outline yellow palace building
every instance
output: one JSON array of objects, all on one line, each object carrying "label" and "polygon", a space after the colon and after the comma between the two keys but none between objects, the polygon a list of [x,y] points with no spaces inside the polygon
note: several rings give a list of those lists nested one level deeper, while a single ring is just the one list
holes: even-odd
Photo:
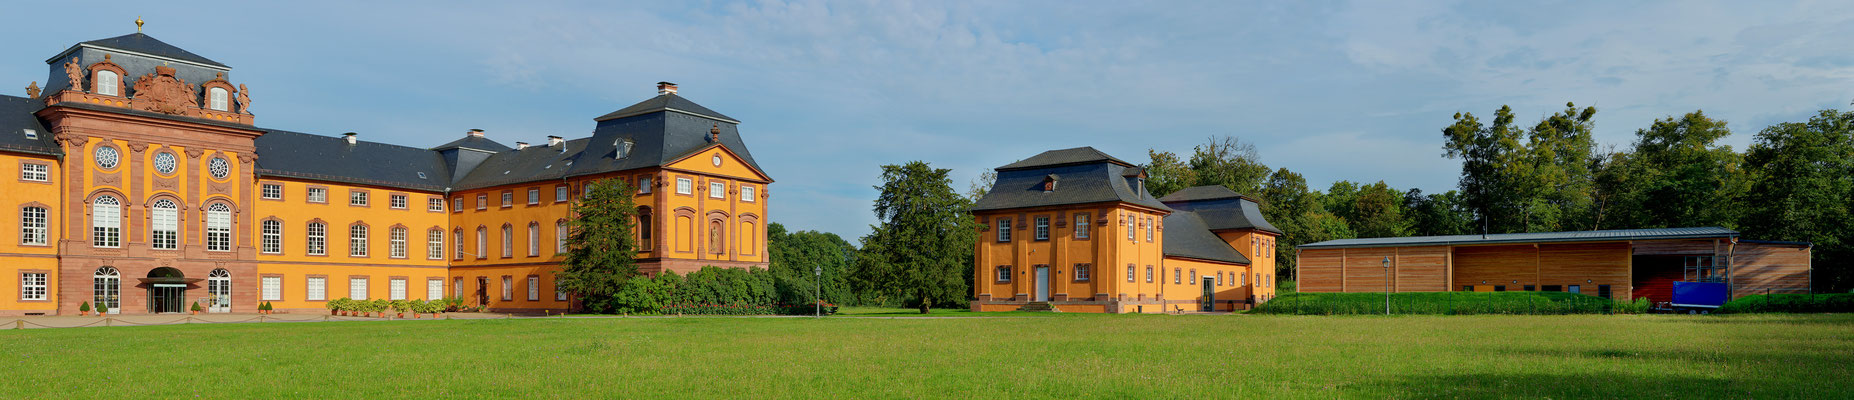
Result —
[{"label": "yellow palace building", "polygon": [[593,181],[618,180],[637,186],[639,257],[641,270],[690,272],[704,266],[765,267],[769,177],[758,166],[742,140],[736,120],[680,97],[675,84],[659,83],[654,97],[597,118],[591,137],[505,145],[474,129],[439,147],[417,148],[362,141],[358,134],[318,135],[258,126],[248,89],[232,79],[230,67],[139,33],[75,44],[47,60],[51,72],[43,85],[29,84],[26,98],[0,95],[0,167],[11,176],[0,197],[14,212],[18,228],[0,231],[0,315],[75,315],[81,304],[107,305],[113,314],[184,312],[196,301],[209,312],[252,312],[264,301],[283,311],[321,311],[329,299],[431,299],[453,297],[505,311],[566,310],[572,303],[554,284],[570,205]]}]

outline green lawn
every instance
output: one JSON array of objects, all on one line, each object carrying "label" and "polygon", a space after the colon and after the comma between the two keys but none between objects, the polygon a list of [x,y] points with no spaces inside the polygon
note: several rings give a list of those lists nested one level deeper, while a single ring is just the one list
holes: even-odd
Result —
[{"label": "green lawn", "polygon": [[[1553,398],[1743,398],[1846,397],[1854,386],[1854,315],[1632,316],[1416,316],[1398,317],[1087,315],[949,312],[942,315],[1011,316],[1015,318],[703,318],[543,319],[197,325],[0,331],[0,398],[140,398],[147,397],[274,398],[486,397],[505,398],[1188,398],[1255,398],[1273,395],[1320,398],[1548,397]],[[850,309],[852,315],[903,316],[870,309]]]}]

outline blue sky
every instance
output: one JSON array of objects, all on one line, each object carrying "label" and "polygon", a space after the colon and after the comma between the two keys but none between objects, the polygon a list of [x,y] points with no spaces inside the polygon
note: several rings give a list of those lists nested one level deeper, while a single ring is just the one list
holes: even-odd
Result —
[{"label": "blue sky", "polygon": [[1854,94],[1854,4],[1847,2],[950,2],[319,2],[153,3],[142,1],[77,7],[53,2],[7,5],[11,15],[39,15],[2,24],[0,80],[14,82],[5,94],[22,95],[26,82],[48,77],[45,60],[73,43],[131,33],[137,15],[148,21],[147,34],[234,67],[232,81],[249,85],[260,126],[329,134],[356,131],[363,139],[419,147],[439,145],[477,127],[503,143],[590,135],[594,117],[650,97],[656,81],[678,82],[684,96],[742,121],[742,135],[761,164],[774,178],[771,219],[791,228],[834,232],[852,239],[867,232],[879,165],[921,159],[952,170],[961,191],[981,171],[1052,149],[1089,145],[1138,164],[1150,148],[1184,153],[1213,135],[1230,135],[1257,146],[1265,163],[1302,172],[1316,188],[1344,179],[1439,191],[1453,188],[1460,164],[1441,157],[1441,130],[1458,110],[1487,115],[1504,103],[1513,106],[1525,126],[1571,102],[1598,107],[1597,138],[1603,145],[1626,146],[1653,119],[1702,109],[1737,132],[1725,142],[1742,150],[1757,130],[1776,122],[1801,120],[1821,108],[1845,108]]}]

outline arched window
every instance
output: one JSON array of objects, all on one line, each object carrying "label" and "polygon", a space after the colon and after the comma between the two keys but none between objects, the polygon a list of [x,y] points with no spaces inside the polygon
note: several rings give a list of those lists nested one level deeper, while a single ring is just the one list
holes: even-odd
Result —
[{"label": "arched window", "polygon": [[454,250],[454,258],[459,260],[463,259],[465,253],[463,245],[464,241],[464,234],[460,227],[453,231],[453,237],[452,246]]},{"label": "arched window", "polygon": [[107,195],[97,196],[92,205],[93,246],[111,248],[120,247],[121,231],[121,204],[117,198]]},{"label": "arched window", "polygon": [[150,246],[154,249],[172,250],[177,248],[178,214],[176,204],[167,199],[158,199],[152,205]]},{"label": "arched window", "polygon": [[562,253],[566,253],[566,242],[569,236],[568,225],[566,221],[562,220],[556,222],[556,254]]},{"label": "arched window", "polygon": [[638,248],[645,251],[651,250],[653,245],[652,237],[653,233],[652,228],[652,217],[650,208],[646,207],[639,207],[637,215],[637,225],[639,241]]},{"label": "arched window", "polygon": [[208,90],[209,96],[209,108],[213,110],[226,111],[229,109],[228,102],[228,93],[224,88],[214,87]]},{"label": "arched window", "polygon": [[281,248],[282,232],[282,223],[277,220],[266,220],[261,222],[261,252],[269,254],[278,254],[282,252]]},{"label": "arched window", "polygon": [[306,228],[306,235],[307,239],[306,246],[306,253],[312,255],[326,255],[327,236],[327,228],[325,224],[320,222],[310,222]]},{"label": "arched window", "polygon": [[428,259],[437,260],[442,258],[444,245],[443,230],[434,228],[429,230],[427,239],[428,251]]},{"label": "arched window", "polygon": [[487,231],[486,227],[479,226],[477,230],[477,237],[475,250],[477,251],[476,258],[482,259],[487,257]]},{"label": "arched window", "polygon": [[389,230],[389,256],[393,258],[404,258],[408,257],[408,246],[409,234],[408,229],[401,227],[394,227]]},{"label": "arched window", "polygon": [[531,222],[528,226],[528,257],[535,257],[539,256],[539,251],[540,235],[538,222]]},{"label": "arched window", "polygon": [[500,255],[503,257],[512,257],[513,253],[513,246],[512,225],[504,224],[501,229],[501,250]]},{"label": "arched window", "polygon": [[367,257],[369,252],[368,241],[369,228],[365,225],[358,224],[350,226],[350,256],[355,257]]},{"label": "arched window", "polygon": [[207,251],[231,251],[231,233],[232,225],[230,208],[224,203],[214,203],[207,208]]},{"label": "arched window", "polygon": [[118,75],[114,71],[106,70],[98,70],[93,79],[93,91],[97,94],[115,96],[120,96],[118,86],[120,79]]},{"label": "arched window", "polygon": [[209,297],[208,312],[217,313],[229,312],[231,305],[231,283],[229,271],[222,268],[210,271],[208,278],[208,290]]},{"label": "arched window", "polygon": [[120,274],[116,268],[105,266],[97,269],[93,277],[93,303],[102,306],[106,306],[111,314],[120,314]]}]

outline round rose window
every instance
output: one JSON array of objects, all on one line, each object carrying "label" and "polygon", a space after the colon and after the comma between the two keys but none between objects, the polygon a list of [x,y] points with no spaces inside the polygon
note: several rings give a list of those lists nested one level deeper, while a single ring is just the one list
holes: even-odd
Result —
[{"label": "round rose window", "polygon": [[175,155],[173,153],[163,152],[155,155],[154,164],[157,171],[163,174],[171,174],[177,169],[177,163]]},{"label": "round rose window", "polygon": [[713,165],[718,167],[722,165],[722,157],[718,155],[714,155],[711,160]]},{"label": "round rose window", "polygon": [[94,155],[98,166],[104,169],[112,169],[116,167],[119,161],[119,155],[118,150],[113,147],[104,146],[100,146],[96,148]]},{"label": "round rose window", "polygon": [[224,157],[214,157],[209,163],[209,171],[212,176],[217,179],[223,179],[229,176],[229,163]]}]

